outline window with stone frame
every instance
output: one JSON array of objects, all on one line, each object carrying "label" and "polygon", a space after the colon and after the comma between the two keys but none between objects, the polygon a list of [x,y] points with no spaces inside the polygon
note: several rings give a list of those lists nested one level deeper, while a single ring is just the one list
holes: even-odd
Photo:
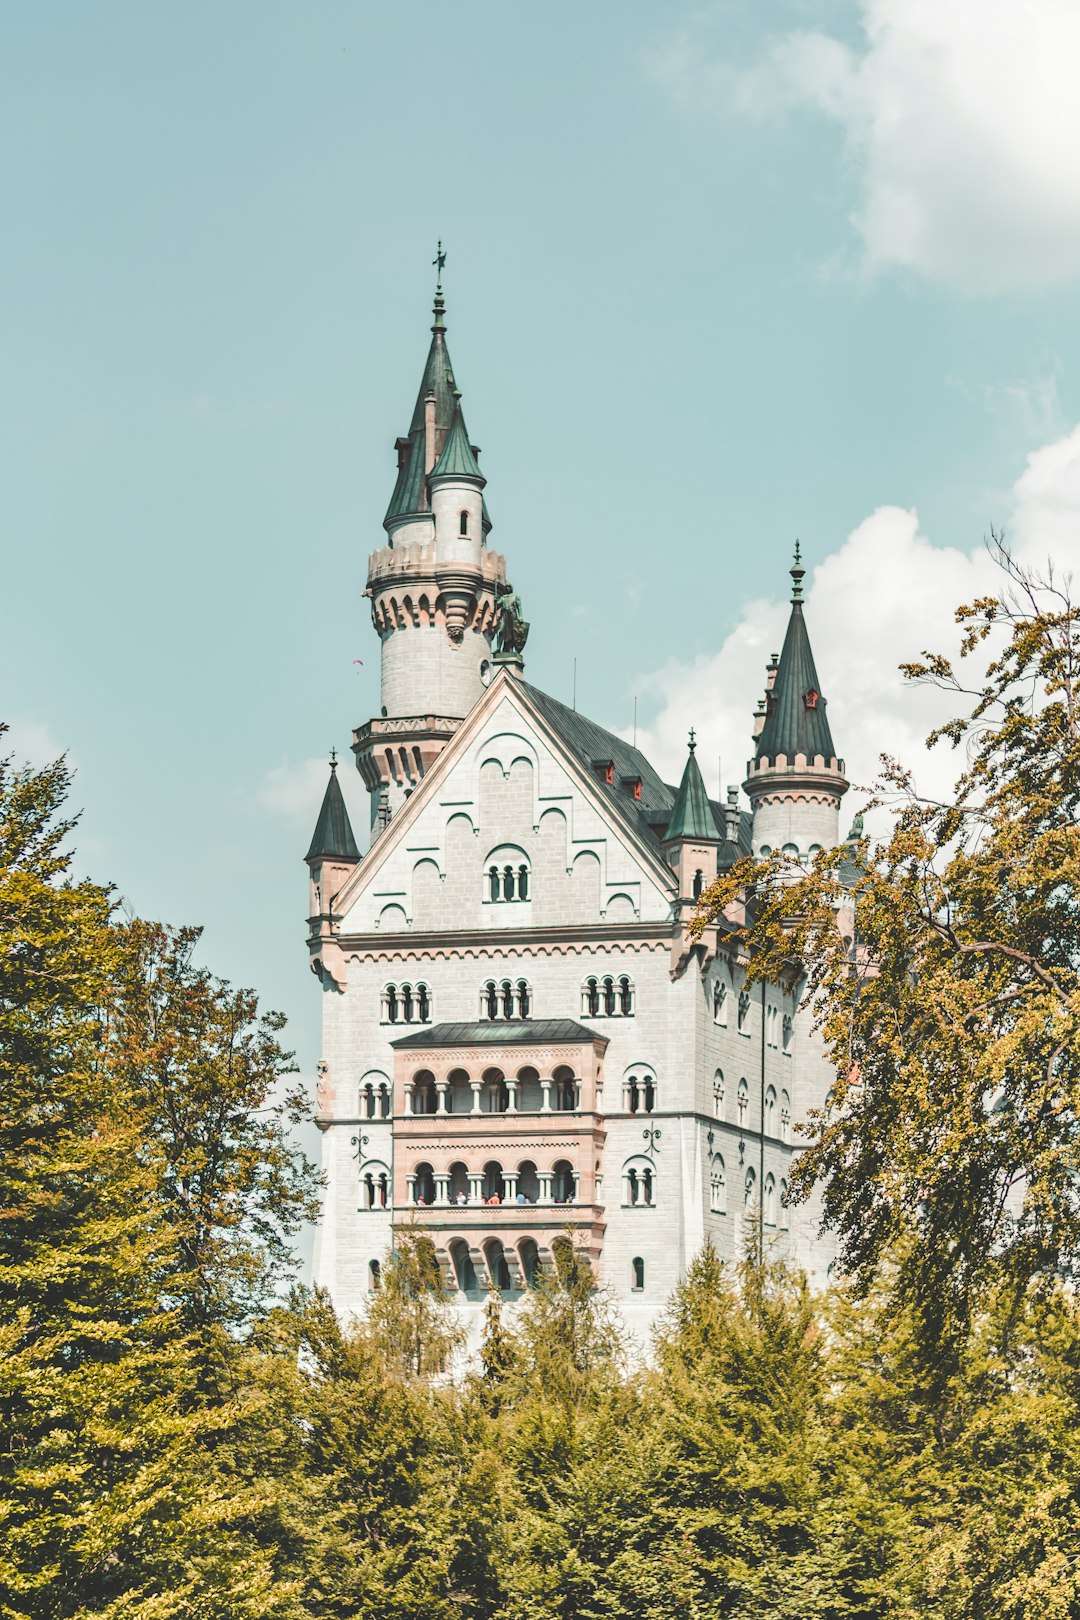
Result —
[{"label": "window with stone frame", "polygon": [[430,989],[425,981],[386,984],[381,993],[381,1022],[391,1024],[426,1024],[432,1022],[432,998]]},{"label": "window with stone frame", "polygon": [[515,903],[528,901],[531,897],[531,871],[528,858],[524,851],[515,846],[500,846],[489,855],[485,861],[484,898],[486,903]]},{"label": "window with stone frame", "polygon": [[728,990],[726,984],[720,980],[715,980],[712,989],[712,1012],[714,1025],[726,1027],[728,1020]]},{"label": "window with stone frame", "polygon": [[480,992],[480,1019],[491,1021],[515,1021],[526,1020],[533,1016],[533,1001],[531,987],[525,978],[493,978],[486,981]]},{"label": "window with stone frame", "polygon": [[626,974],[589,975],[582,987],[581,996],[582,1016],[591,1018],[604,1017],[632,1017],[635,1010],[634,987],[632,979]]},{"label": "window with stone frame", "polygon": [[745,1034],[751,1033],[748,1028],[751,999],[749,990],[744,990],[738,995],[737,1018],[737,1027],[739,1032]]}]

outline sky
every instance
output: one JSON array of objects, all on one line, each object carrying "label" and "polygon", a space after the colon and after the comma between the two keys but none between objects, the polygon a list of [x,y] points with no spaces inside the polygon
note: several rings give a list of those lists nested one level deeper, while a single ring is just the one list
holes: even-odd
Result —
[{"label": "sky", "polygon": [[[531,624],[527,677],[567,701],[577,660],[577,705],[608,727],[636,735],[662,769],[677,779],[692,724],[709,781],[741,782],[766,660],[782,638],[792,545],[799,536],[808,566],[807,615],[834,734],[854,781],[868,783],[885,748],[935,783],[949,764],[920,753],[932,710],[896,674],[901,659],[953,644],[952,607],[993,582],[983,540],[1000,527],[1029,563],[1080,561],[1080,17],[1072,0],[548,0],[549,4],[217,0],[12,0],[0,10],[0,320],[0,708],[14,753],[39,763],[65,750],[75,770],[79,865],[146,916],[205,925],[204,960],[287,1013],[302,1073],[319,1057],[319,990],[305,962],[306,851],[333,745],[347,757],[351,729],[378,711],[378,648],[362,593],[428,346],[435,242],[445,244],[448,340],[472,438],[482,446],[494,534]],[[358,835],[368,820],[356,774],[345,783]]]}]

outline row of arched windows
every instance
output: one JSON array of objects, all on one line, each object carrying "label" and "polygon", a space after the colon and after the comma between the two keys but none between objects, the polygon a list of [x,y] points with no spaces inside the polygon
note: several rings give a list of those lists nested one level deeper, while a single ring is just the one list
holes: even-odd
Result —
[{"label": "row of arched windows", "polygon": [[[778,1095],[775,1085],[770,1084],[765,1091],[763,1128],[764,1134],[786,1143],[790,1141],[791,1127],[791,1107],[789,1092],[783,1088]],[[739,1080],[735,1095],[735,1123],[743,1130],[748,1127],[749,1104],[749,1084],[745,1077]],[[717,1068],[714,1075],[713,1088],[713,1112],[717,1119],[725,1119],[726,1086],[723,1071]]]},{"label": "row of arched windows", "polygon": [[384,1023],[422,1024],[430,1022],[432,1014],[430,990],[424,981],[414,985],[409,983],[385,985],[381,995],[381,1018]]},{"label": "row of arched windows", "polygon": [[[727,1192],[724,1159],[718,1154],[713,1154],[710,1163],[710,1212],[723,1215],[727,1213]],[[775,1176],[771,1172],[765,1177],[764,1224],[775,1226],[778,1220],[778,1189]],[[742,1212],[748,1211],[754,1204],[756,1189],[756,1175],[753,1168],[748,1168],[743,1179]],[[779,1186],[779,1221],[783,1230],[787,1228],[787,1208],[788,1186],[786,1179],[781,1179]]]},{"label": "row of arched windows", "polygon": [[580,1108],[582,1082],[568,1065],[560,1065],[548,1076],[542,1076],[535,1067],[525,1066],[512,1076],[494,1066],[475,1079],[465,1070],[452,1070],[445,1080],[437,1080],[430,1070],[420,1069],[405,1084],[405,1113],[416,1115],[451,1114],[500,1114],[522,1112],[574,1112]]},{"label": "row of arched windows", "polygon": [[489,1020],[521,1020],[529,1018],[532,1012],[532,996],[529,984],[523,979],[512,980],[506,979],[499,981],[493,979],[487,981],[481,992],[480,1017]]},{"label": "row of arched windows", "polygon": [[494,902],[507,901],[524,901],[530,898],[529,885],[530,875],[528,866],[525,862],[515,866],[508,863],[502,866],[491,864],[488,869],[488,899]]},{"label": "row of arched windows", "polygon": [[500,1162],[491,1160],[478,1169],[472,1169],[462,1162],[452,1164],[447,1170],[438,1172],[427,1162],[418,1163],[406,1176],[408,1203],[418,1206],[466,1206],[472,1204],[498,1205],[573,1204],[579,1200],[578,1174],[569,1160],[559,1159],[549,1168],[540,1169],[533,1160],[524,1160],[513,1170],[504,1170]]},{"label": "row of arched windows", "polygon": [[[792,1051],[794,1028],[794,1019],[788,1014],[781,1015],[780,1009],[775,1006],[767,1006],[765,1014],[765,1032],[766,1044],[775,1048],[781,1047],[786,1054]],[[721,980],[716,980],[712,988],[712,1003],[713,1021],[717,1026],[727,1027],[730,998],[728,988]],[[749,1018],[751,1002],[750,992],[744,989],[737,997],[737,1029],[743,1033],[749,1033]]]},{"label": "row of arched windows", "polygon": [[634,989],[632,981],[626,974],[616,976],[588,977],[582,987],[582,1016],[593,1017],[634,1016]]}]

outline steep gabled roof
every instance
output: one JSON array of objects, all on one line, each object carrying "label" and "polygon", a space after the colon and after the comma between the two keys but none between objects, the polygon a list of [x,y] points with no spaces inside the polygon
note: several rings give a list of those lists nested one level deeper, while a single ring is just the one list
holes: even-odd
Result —
[{"label": "steep gabled roof", "polygon": [[755,760],[774,762],[779,755],[784,755],[789,763],[802,754],[808,761],[818,756],[828,761],[837,757],[827,716],[827,703],[821,692],[803,611],[801,582],[805,572],[800,563],[797,548],[795,565],[791,570],[793,589],[789,622],[773,687],[767,695],[766,720],[757,741]]},{"label": "steep gabled roof", "polygon": [[325,859],[358,862],[360,857],[338,779],[336,759],[332,759],[330,776],[324,795],[312,841],[305,858],[307,862]]},{"label": "steep gabled roof", "polygon": [[699,841],[721,841],[721,834],[696,759],[696,743],[691,730],[687,760],[665,834],[665,841],[683,838]]}]

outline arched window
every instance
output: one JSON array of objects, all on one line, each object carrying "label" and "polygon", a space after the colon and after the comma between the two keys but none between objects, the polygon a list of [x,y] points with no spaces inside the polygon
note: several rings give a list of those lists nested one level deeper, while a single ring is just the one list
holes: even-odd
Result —
[{"label": "arched window", "polygon": [[509,1091],[502,1071],[498,1069],[489,1069],[483,1076],[487,1103],[486,1112],[496,1114],[506,1113],[509,1106]]},{"label": "arched window", "polygon": [[555,1111],[566,1112],[575,1111],[577,1106],[577,1080],[571,1068],[562,1064],[553,1071],[553,1106]]},{"label": "arched window", "polygon": [[643,1257],[634,1257],[631,1262],[632,1274],[631,1286],[633,1291],[643,1291],[645,1283],[645,1267]]},{"label": "arched window", "polygon": [[423,1163],[415,1167],[413,1178],[413,1199],[415,1204],[419,1206],[431,1206],[435,1199],[435,1186],[434,1173],[430,1164]]},{"label": "arched window", "polygon": [[752,1168],[747,1171],[744,1183],[744,1208],[748,1209],[753,1205],[756,1180],[755,1174]]},{"label": "arched window", "polygon": [[463,536],[468,534],[468,514],[467,510],[461,510],[459,516],[459,534]]},{"label": "arched window", "polygon": [[368,1288],[369,1292],[377,1291],[381,1283],[381,1268],[380,1263],[377,1259],[373,1259],[369,1261],[368,1272]]},{"label": "arched window", "polygon": [[764,1102],[765,1113],[763,1129],[766,1135],[775,1136],[776,1132],[776,1109],[777,1097],[775,1088],[771,1084],[766,1090]]},{"label": "arched window", "polygon": [[524,979],[505,979],[500,981],[488,980],[481,989],[481,1017],[491,1021],[528,1019],[532,1013],[531,985]]},{"label": "arched window", "polygon": [[651,1207],[655,1199],[655,1171],[652,1162],[646,1157],[638,1155],[624,1162],[622,1173],[623,1189],[623,1202],[625,1206],[636,1207]]},{"label": "arched window", "polygon": [[437,1111],[437,1093],[434,1077],[428,1070],[417,1072],[413,1080],[413,1103],[412,1112],[416,1115],[434,1115]]},{"label": "arched window", "polygon": [[713,1022],[719,1026],[726,1026],[728,1019],[728,995],[726,985],[717,980],[713,986]]},{"label": "arched window", "polygon": [[490,853],[485,863],[487,878],[488,900],[495,903],[524,902],[530,898],[531,888],[531,875],[528,860],[523,850],[514,846],[504,846]]},{"label": "arched window", "polygon": [[785,1014],[782,1021],[782,1048],[784,1052],[790,1054],[793,1042],[793,1020],[790,1015]]},{"label": "arched window", "polygon": [[747,1033],[747,1027],[750,1009],[750,993],[744,990],[738,997],[737,1028],[740,1032]]},{"label": "arched window", "polygon": [[780,1185],[780,1224],[782,1229],[788,1229],[789,1221],[787,1212],[788,1206],[788,1196],[789,1190],[787,1181],[782,1179]]},{"label": "arched window", "polygon": [[780,1100],[780,1132],[781,1140],[787,1143],[790,1139],[791,1114],[789,1093],[783,1089]]},{"label": "arched window", "polygon": [[501,1204],[505,1196],[505,1185],[501,1165],[496,1161],[490,1161],[484,1165],[483,1176],[483,1195],[485,1203],[492,1204]]},{"label": "arched window", "polygon": [[712,1160],[710,1171],[710,1208],[713,1213],[722,1214],[726,1213],[726,1192],[725,1169],[723,1158],[719,1155],[715,1155]]},{"label": "arched window", "polygon": [[536,1204],[539,1200],[540,1188],[538,1174],[535,1163],[531,1160],[526,1160],[519,1163],[517,1173],[517,1203],[522,1204]]},{"label": "arched window", "polygon": [[774,1176],[770,1173],[766,1177],[765,1182],[764,1205],[764,1220],[766,1224],[776,1226],[776,1184]]},{"label": "arched window", "polygon": [[739,1081],[737,1093],[737,1121],[740,1129],[745,1129],[747,1121],[749,1096],[749,1090],[747,1080],[743,1078]]},{"label": "arched window", "polygon": [[624,1100],[624,1108],[631,1114],[643,1113],[647,1114],[652,1113],[656,1105],[656,1080],[651,1070],[646,1069],[641,1071],[635,1070],[628,1073],[623,1082]]},{"label": "arched window", "polygon": [[576,1180],[572,1164],[566,1160],[557,1160],[553,1166],[551,1176],[553,1202],[557,1204],[570,1204],[576,1202]]},{"label": "arched window", "polygon": [[715,1117],[719,1119],[723,1117],[723,1112],[725,1096],[725,1088],[723,1071],[719,1068],[714,1071],[713,1088],[713,1109]]},{"label": "arched window", "polygon": [[582,988],[582,1015],[589,1017],[634,1016],[634,988],[632,979],[626,974],[617,976],[606,975],[601,978],[591,976],[584,981]]},{"label": "arched window", "polygon": [[697,869],[694,874],[692,886],[692,895],[695,900],[699,898],[702,892],[703,886],[703,873],[701,869]]},{"label": "arched window", "polygon": [[382,1021],[386,1023],[429,1023],[431,1019],[431,993],[426,983],[421,982],[414,985],[409,983],[386,985],[381,995]]}]

